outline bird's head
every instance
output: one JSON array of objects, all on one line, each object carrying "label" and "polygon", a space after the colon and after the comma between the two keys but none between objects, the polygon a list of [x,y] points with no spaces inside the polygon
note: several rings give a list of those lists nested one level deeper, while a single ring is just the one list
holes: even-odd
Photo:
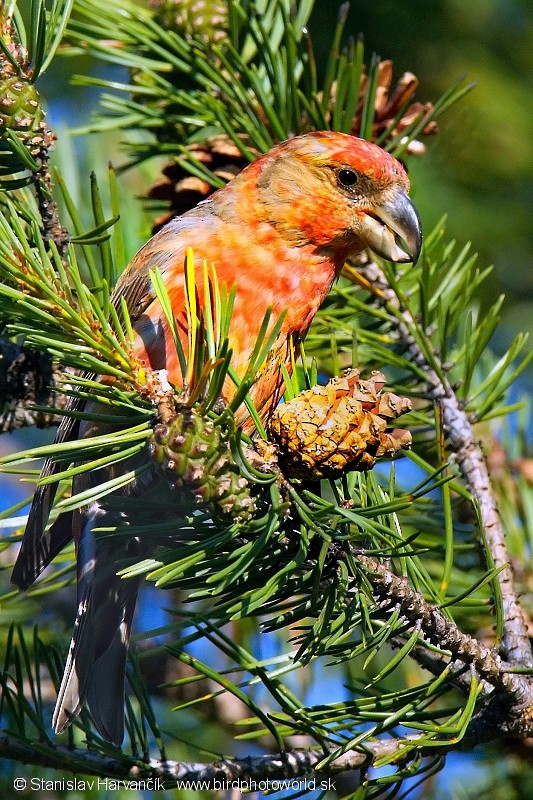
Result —
[{"label": "bird's head", "polygon": [[344,260],[368,247],[378,255],[395,262],[417,261],[421,245],[421,227],[417,212],[408,195],[409,183],[404,167],[391,155],[377,146],[359,138],[335,132],[315,132],[296,137],[280,144],[248,168],[256,171],[258,205],[254,210],[258,214],[258,207],[264,221],[275,225],[294,246],[310,245],[333,254],[335,261]]}]

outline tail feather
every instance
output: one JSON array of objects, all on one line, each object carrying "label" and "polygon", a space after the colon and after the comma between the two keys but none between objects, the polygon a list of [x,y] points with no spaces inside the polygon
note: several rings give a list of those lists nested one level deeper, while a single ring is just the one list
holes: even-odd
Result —
[{"label": "tail feather", "polygon": [[[85,517],[78,543],[78,609],[68,657],[53,717],[53,727],[56,732],[63,731],[79,713],[86,701],[96,727],[102,736],[118,746],[122,742],[124,726],[124,691],[126,663],[131,624],[141,579],[120,579],[116,574],[118,567],[112,546],[105,540],[99,540],[94,531],[95,524],[101,524],[102,513],[98,511]],[[132,554],[138,547],[138,542],[131,539],[128,550]]]},{"label": "tail feather", "polygon": [[92,663],[92,652],[82,652],[83,644],[87,645],[91,640],[84,632],[88,618],[84,607],[89,603],[87,598],[85,602],[79,603],[68,655],[54,711],[52,722],[55,733],[61,733],[75,719],[82,709],[84,700],[87,694],[87,683],[89,679],[89,671],[82,672],[76,667],[81,663]]},{"label": "tail feather", "polygon": [[[96,727],[102,736],[117,745],[122,742],[124,725],[124,691],[126,662],[131,625],[141,578],[123,580],[117,577],[119,556],[139,554],[140,546],[138,540],[132,538],[126,546],[122,537],[114,543],[95,534],[94,528],[101,523],[104,516],[108,525],[111,518],[97,505],[60,515],[52,526],[47,527],[56,492],[56,483],[39,485],[35,493],[22,543],[12,575],[12,582],[22,589],[27,589],[55,557],[74,537],[77,549],[77,613],[70,647],[53,717],[53,726],[56,733],[64,730],[80,712],[84,704],[88,703]],[[87,430],[73,416],[65,416],[58,429],[55,442],[63,442],[87,435]],[[41,473],[41,478],[49,478],[57,474],[62,467],[48,458]],[[98,476],[82,476],[75,481],[74,491],[82,491]],[[80,398],[72,398],[68,405],[69,410],[79,411],[85,407],[85,401]]]},{"label": "tail feather", "polygon": [[108,650],[94,660],[94,664],[87,691],[87,701],[95,726],[102,736],[118,746],[122,742],[124,731],[124,705],[126,664],[132,617],[135,609],[139,580],[133,579],[125,582],[132,582],[136,584],[135,589],[130,588],[130,596],[124,599],[123,612],[124,619],[119,627]]}]

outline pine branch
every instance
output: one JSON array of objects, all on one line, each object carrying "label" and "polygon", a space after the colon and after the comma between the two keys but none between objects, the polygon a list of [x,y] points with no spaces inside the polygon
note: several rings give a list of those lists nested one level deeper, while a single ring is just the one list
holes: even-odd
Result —
[{"label": "pine branch", "polygon": [[[114,758],[92,750],[71,749],[60,745],[36,746],[29,745],[4,733],[0,733],[0,754],[5,758],[44,767],[71,771],[76,774],[103,776],[111,783],[112,779],[119,781],[123,788],[138,782],[138,787],[152,791],[166,788],[185,789],[198,787],[211,790],[253,788],[253,784],[260,781],[275,784],[301,779],[302,788],[314,789],[323,780],[322,788],[335,789],[334,777],[344,771],[371,767],[377,762],[402,754],[405,762],[415,757],[419,735],[376,742],[366,745],[364,751],[350,750],[329,764],[326,770],[314,770],[323,758],[323,753],[309,750],[304,751],[292,750],[280,754],[233,759],[225,758],[210,763],[184,762],[151,759],[148,763],[136,759]],[[481,731],[472,745],[484,740]],[[421,755],[434,755],[428,747]],[[456,742],[451,743],[445,749],[456,749]]]},{"label": "pine branch", "polygon": [[397,576],[380,563],[357,552],[356,558],[365,569],[381,609],[388,612],[395,607],[412,627],[420,630],[422,636],[428,643],[450,652],[452,658],[474,667],[481,678],[507,696],[512,703],[517,718],[522,719],[524,711],[533,706],[533,686],[531,680],[521,675],[508,672],[510,665],[504,663],[495,650],[487,648],[472,637],[464,633],[436,606],[427,602],[422,595],[411,588],[405,578]]},{"label": "pine branch", "polygon": [[[168,789],[239,789],[245,791],[259,781],[274,784],[299,780],[302,788],[315,789],[322,780],[322,788],[335,789],[335,777],[344,771],[363,770],[391,762],[400,767],[414,759],[435,756],[434,746],[424,746],[425,736],[421,734],[368,742],[360,749],[350,749],[330,761],[323,768],[324,754],[317,750],[289,750],[281,753],[242,758],[222,758],[209,763],[150,759],[146,761],[122,755],[116,757],[89,749],[70,748],[47,742],[46,748],[41,745],[35,746],[0,731],[0,756],[36,766],[70,771],[78,775],[105,776],[108,788],[112,780],[120,782],[122,788],[144,788],[149,791]],[[473,718],[461,742],[461,750],[470,749],[483,742],[506,738],[510,735],[502,725],[502,706],[495,700]],[[444,740],[440,743],[438,759],[447,752],[457,750],[458,742],[453,736],[449,741]]]},{"label": "pine branch", "polygon": [[61,224],[58,206],[53,193],[53,185],[50,170],[50,155],[49,148],[43,148],[38,169],[33,174],[32,178],[40,216],[42,221],[43,233],[43,238],[46,243],[53,241],[59,254],[64,257],[71,237],[66,227]]},{"label": "pine branch", "polygon": [[[445,670],[449,670],[454,685],[465,694],[468,694],[471,684],[471,672],[465,663],[460,660],[451,660],[449,655],[439,650],[430,650],[426,646],[417,644],[410,651],[409,655],[418,665],[435,676],[439,676],[443,674]],[[400,636],[389,638],[389,643],[394,649],[399,650],[405,645],[405,638]],[[493,688],[486,682],[482,680],[483,690],[483,695],[488,695],[493,692]]]},{"label": "pine branch", "polygon": [[[68,230],[61,224],[58,208],[53,194],[50,170],[50,153],[57,139],[46,123],[40,95],[35,86],[35,82],[53,56],[70,13],[71,0],[54,0],[48,18],[44,11],[44,7],[37,2],[32,10],[35,26],[29,35],[14,8],[0,9],[0,34],[2,41],[0,52],[0,86],[1,90],[0,107],[0,192],[33,184],[41,220],[44,242],[53,241],[61,255],[65,253],[69,239]],[[23,44],[26,40],[30,42],[29,49]]]},{"label": "pine branch", "polygon": [[444,425],[461,471],[478,506],[481,523],[495,567],[499,572],[503,609],[504,628],[502,642],[505,654],[511,664],[533,666],[533,658],[528,632],[516,590],[504,533],[491,484],[486,461],[469,416],[463,407],[447,378],[442,363],[438,374],[428,360],[411,333],[417,325],[409,309],[402,305],[398,297],[389,284],[384,273],[375,262],[368,260],[358,265],[358,271],[372,288],[378,304],[385,308],[390,307],[401,312],[403,319],[397,318],[396,327],[398,335],[407,348],[415,364],[424,372],[431,397],[442,410]]},{"label": "pine branch", "polygon": [[103,776],[123,782],[154,781],[154,785],[146,785],[146,790],[156,790],[166,788],[193,788],[191,784],[201,784],[202,789],[236,788],[240,783],[242,790],[253,781],[275,782],[313,776],[326,778],[347,770],[371,766],[374,762],[391,756],[405,748],[410,751],[415,749],[418,736],[409,737],[373,743],[364,750],[348,752],[328,766],[327,770],[315,772],[315,768],[324,757],[321,751],[288,751],[284,753],[235,759],[224,758],[210,763],[185,762],[151,759],[147,763],[135,758],[113,757],[93,750],[70,748],[60,745],[48,743],[46,748],[31,745],[5,733],[0,733],[0,755],[4,758],[32,764],[36,766],[72,771],[76,774]]}]

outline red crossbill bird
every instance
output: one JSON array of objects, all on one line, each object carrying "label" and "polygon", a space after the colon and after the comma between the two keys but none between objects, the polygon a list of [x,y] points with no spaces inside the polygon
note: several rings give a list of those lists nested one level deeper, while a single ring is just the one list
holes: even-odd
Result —
[{"label": "red crossbill bird", "polygon": [[[179,326],[186,326],[183,262],[187,248],[191,247],[198,263],[214,264],[219,284],[236,285],[236,298],[229,333],[235,371],[243,375],[268,307],[274,319],[287,312],[273,349],[276,356],[261,370],[251,392],[259,413],[266,420],[282,389],[279,359],[288,359],[291,341],[297,348],[346,260],[368,247],[378,255],[396,262],[416,261],[422,241],[418,215],[408,195],[409,183],[403,166],[387,152],[366,141],[340,133],[316,132],[293,138],[274,147],[194,209],[168,223],[134,256],[115,289],[114,302],[125,299],[135,329],[135,354],[154,370],[167,369],[169,382],[180,386],[181,371],[172,336],[151,284],[149,270],[159,268]],[[122,742],[125,669],[128,641],[139,581],[117,578],[117,560],[127,547],[134,554],[135,540],[112,545],[109,538],[101,542],[94,532],[106,512],[94,503],[46,527],[55,491],[52,483],[37,489],[12,579],[21,590],[29,587],[55,556],[74,536],[77,551],[78,605],[73,636],[53,719],[55,732],[63,731],[87,702],[100,735],[117,744]],[[97,423],[81,431],[75,420],[65,417],[58,431],[58,441],[99,431]],[[46,476],[53,474],[54,464],[44,466]],[[197,284],[201,292],[202,270],[197,270]],[[85,485],[77,478],[75,492]]]}]

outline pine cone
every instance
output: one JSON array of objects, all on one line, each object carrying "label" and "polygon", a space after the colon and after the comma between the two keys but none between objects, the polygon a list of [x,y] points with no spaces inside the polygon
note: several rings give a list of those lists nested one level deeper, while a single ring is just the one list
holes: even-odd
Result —
[{"label": "pine cone", "polygon": [[215,42],[226,36],[228,23],[228,8],[226,0],[150,0],[150,5],[155,11],[154,19],[166,30],[176,31],[186,38],[197,38],[201,36],[206,42]]},{"label": "pine cone", "polygon": [[32,157],[37,159],[44,155],[56,139],[46,126],[39,94],[32,82],[32,71],[29,65],[25,48],[16,41],[16,33],[9,20],[2,18],[0,34],[5,44],[19,67],[18,71],[4,53],[0,51],[0,140],[8,141],[8,133],[14,134],[22,144],[26,146]]},{"label": "pine cone", "polygon": [[196,506],[209,507],[214,514],[242,522],[250,518],[257,508],[246,479],[242,477],[233,458],[228,438],[224,431],[211,420],[200,415],[193,409],[186,407],[165,423],[157,424],[148,443],[150,456],[160,466],[171,486],[186,493]]},{"label": "pine cone", "polygon": [[[183,39],[190,41],[193,48],[195,41],[202,49],[202,57],[210,61],[214,69],[221,69],[220,60],[215,53],[213,45],[227,37],[228,23],[228,0],[150,0],[150,4],[154,11],[153,19],[162,29],[175,33]],[[132,85],[139,87],[139,91],[133,91],[132,96],[133,101],[154,110],[158,122],[155,127],[154,132],[160,142],[173,143],[184,140],[190,131],[180,118],[185,108],[171,96],[161,97],[160,86],[148,70],[134,68],[129,72]],[[198,93],[198,83],[179,68],[171,68],[165,75],[165,79],[172,85],[193,95]],[[161,224],[156,224],[154,232],[174,215],[170,214]]]},{"label": "pine cone", "polygon": [[373,372],[369,380],[361,380],[359,370],[348,370],[342,378],[334,378],[325,386],[316,386],[299,394],[295,399],[279,406],[274,413],[270,429],[271,438],[278,448],[278,463],[287,476],[310,480],[338,477],[349,471],[363,471],[372,469],[378,457],[394,455],[398,450],[410,447],[412,438],[409,432],[400,429],[386,430],[390,421],[411,410],[411,400],[388,393],[381,394],[386,378],[381,372]]},{"label": "pine cone", "polygon": [[[201,201],[207,198],[216,189],[206,181],[191,175],[183,166],[180,159],[165,166],[162,171],[164,178],[152,187],[148,193],[148,197],[155,200],[163,200],[170,204],[170,211],[155,222],[153,232],[155,233],[174,216],[180,215],[193,208]],[[218,177],[227,183],[249,163],[229,137],[225,135],[219,135],[210,138],[204,143],[191,145],[187,148],[193,157],[207,167]]]}]

